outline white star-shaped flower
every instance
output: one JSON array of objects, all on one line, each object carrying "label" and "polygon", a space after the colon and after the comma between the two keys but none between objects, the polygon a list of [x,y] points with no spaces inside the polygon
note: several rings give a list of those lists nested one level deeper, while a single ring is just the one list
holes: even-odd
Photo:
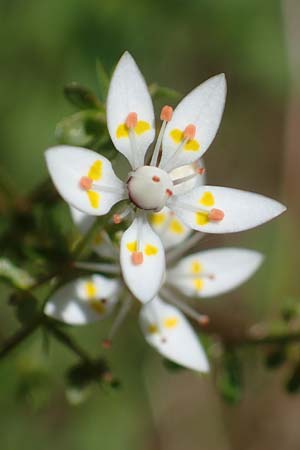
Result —
[{"label": "white star-shaped flower", "polygon": [[[59,146],[46,150],[46,158],[49,171],[55,185],[63,198],[71,205],[83,212],[94,216],[106,214],[114,204],[124,199],[129,200],[137,216],[122,237],[120,252],[121,265],[125,281],[136,297],[144,303],[155,297],[162,283],[165,267],[165,255],[161,241],[148,222],[148,215],[161,211],[166,207],[180,218],[186,228],[209,233],[222,233],[242,231],[259,225],[277,216],[284,211],[285,207],[276,201],[259,195],[229,188],[210,186],[198,186],[185,193],[180,192],[180,183],[188,181],[187,177],[172,178],[172,170],[197,161],[205,153],[215,136],[223,113],[226,93],[226,82],[223,74],[215,76],[204,82],[185,97],[174,110],[169,106],[165,106],[161,112],[162,125],[148,165],[146,161],[146,153],[155,136],[155,124],[153,106],[145,81],[131,55],[127,51],[118,63],[111,80],[107,101],[107,123],[109,132],[116,149],[127,158],[132,167],[124,183],[116,176],[109,161],[104,157],[93,151],[79,147]],[[201,173],[201,169],[189,177],[191,179]]]},{"label": "white star-shaped flower", "polygon": [[[252,276],[261,264],[263,259],[262,254],[251,250],[235,248],[223,248],[203,251],[186,257],[176,264],[167,269],[164,285],[156,297],[141,307],[139,315],[140,326],[146,341],[165,357],[185,367],[202,372],[208,372],[209,364],[199,338],[185,316],[186,314],[198,323],[203,324],[206,318],[182,300],[181,294],[195,298],[206,298],[226,293],[240,285]],[[49,316],[72,325],[82,325],[106,318],[114,312],[116,304],[120,300],[120,306],[112,325],[108,338],[104,340],[105,346],[109,346],[130,308],[132,301],[123,283],[116,279],[100,275],[96,272],[119,275],[120,269],[114,246],[107,236],[103,241],[94,243],[94,250],[106,258],[110,256],[112,263],[77,263],[78,268],[94,271],[92,275],[74,280],[59,288],[48,301],[45,308],[45,313]],[[85,215],[78,214],[75,221],[83,231]],[[181,237],[182,248],[188,248],[189,240]],[[171,254],[172,249],[166,253]],[[108,250],[110,246],[110,255]]]}]

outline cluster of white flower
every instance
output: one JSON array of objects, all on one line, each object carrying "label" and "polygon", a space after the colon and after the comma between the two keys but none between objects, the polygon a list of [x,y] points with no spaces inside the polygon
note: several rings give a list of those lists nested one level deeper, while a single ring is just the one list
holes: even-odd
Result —
[{"label": "cluster of white flower", "polygon": [[[78,263],[78,267],[94,271],[93,276],[73,281],[58,289],[46,305],[45,313],[59,320],[78,325],[105,318],[113,311],[117,301],[121,303],[108,338],[104,343],[108,345],[135,298],[143,303],[140,313],[141,329],[147,341],[166,357],[186,367],[205,372],[209,367],[206,356],[195,333],[183,313],[202,323],[207,319],[181,300],[185,297],[208,297],[224,293],[238,286],[252,275],[262,262],[262,255],[250,250],[231,248],[209,250],[193,254],[176,261],[205,233],[227,233],[245,230],[261,224],[281,214],[286,208],[276,201],[260,195],[229,188],[204,185],[203,165],[200,160],[214,138],[220,123],[225,103],[226,84],[224,75],[214,76],[196,88],[181,101],[174,111],[170,106],[163,106],[160,117],[163,122],[151,155],[146,152],[155,137],[155,122],[152,102],[145,82],[133,58],[126,52],[119,61],[111,80],[107,101],[107,121],[109,133],[116,149],[128,159],[131,169],[124,183],[115,174],[109,160],[95,152],[85,148],[60,146],[46,150],[47,165],[54,184],[71,209],[73,218],[84,234],[90,228],[96,216],[104,215],[121,200],[127,200],[128,206],[113,217],[116,224],[132,218],[129,228],[122,233],[119,246],[112,242],[105,230],[100,231],[93,249],[103,258],[109,258],[110,262]],[[98,273],[114,275],[109,278]]]}]

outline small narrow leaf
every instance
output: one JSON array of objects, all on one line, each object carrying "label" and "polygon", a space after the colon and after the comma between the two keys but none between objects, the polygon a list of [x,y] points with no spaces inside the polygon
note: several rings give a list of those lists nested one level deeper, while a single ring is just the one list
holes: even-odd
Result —
[{"label": "small narrow leaf", "polygon": [[89,89],[75,82],[65,86],[64,91],[65,96],[70,103],[79,108],[84,110],[89,109],[98,109],[103,108],[103,106],[95,94]]}]

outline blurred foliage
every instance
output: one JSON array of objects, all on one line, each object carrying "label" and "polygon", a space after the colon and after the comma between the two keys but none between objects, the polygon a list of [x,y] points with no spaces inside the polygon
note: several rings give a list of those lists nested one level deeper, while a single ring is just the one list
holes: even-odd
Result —
[{"label": "blurred foliage", "polygon": [[[44,287],[38,288],[36,298],[24,290],[30,282],[60,271],[69,261],[73,243],[79,237],[72,228],[67,207],[60,202],[46,175],[43,154],[45,148],[58,142],[91,147],[113,160],[116,155],[106,130],[104,106],[110,72],[125,48],[133,53],[145,74],[157,108],[168,100],[174,106],[180,97],[177,91],[184,93],[206,78],[218,72],[226,72],[229,84],[229,100],[220,133],[206,164],[212,170],[212,179],[219,184],[225,183],[264,192],[274,197],[278,194],[281,163],[281,149],[284,112],[283,103],[288,87],[288,76],[280,0],[211,2],[207,0],[172,1],[140,0],[100,2],[95,0],[53,0],[47,3],[34,0],[2,0],[0,4],[1,70],[0,78],[1,112],[0,130],[1,148],[0,173],[0,277],[7,283],[1,288],[0,343],[21,323],[28,323],[45,296]],[[135,326],[129,326],[108,355],[109,363],[125,384],[116,397],[111,394],[119,381],[107,373],[107,384],[98,389],[95,380],[103,368],[101,359],[97,367],[101,341],[106,332],[105,325],[73,331],[72,335],[95,356],[96,366],[80,362],[44,330],[42,349],[40,332],[31,338],[11,359],[3,362],[0,370],[2,411],[0,418],[4,432],[1,438],[1,449],[21,448],[33,450],[47,449],[98,449],[99,445],[106,449],[138,450],[151,448],[152,415],[156,413],[157,426],[164,426],[157,410],[150,411],[145,390],[144,366],[153,366],[153,352],[145,347]],[[249,286],[241,290],[243,305],[236,309],[236,296],[220,300],[219,312],[230,336],[233,328],[226,315],[247,325],[250,315],[260,317],[271,312],[281,314],[285,327],[292,329],[299,316],[299,298],[292,298],[281,308],[278,292],[287,279],[288,261],[283,251],[278,255],[278,232],[271,224],[257,234],[255,230],[243,238],[243,245],[256,248],[269,254],[269,263]],[[235,405],[240,401],[244,387],[243,360],[248,354],[228,347],[222,354],[217,386],[225,401]],[[283,382],[289,392],[296,393],[300,388],[299,362],[294,352],[292,356],[281,347],[274,346],[264,354],[264,364],[273,369],[288,365],[289,372]],[[214,416],[210,420],[213,426],[200,428],[197,415],[188,425],[200,430],[198,436],[209,449],[220,449],[227,445]],[[174,378],[187,374],[178,366],[166,361],[165,367],[174,372]],[[153,390],[153,404],[159,403],[159,395]],[[66,400],[79,407],[72,410]],[[67,390],[61,381],[66,374]],[[281,261],[286,261],[286,271],[282,270]],[[206,307],[213,313],[215,304]],[[284,238],[285,253],[289,247]],[[7,308],[5,298],[11,298]]]}]

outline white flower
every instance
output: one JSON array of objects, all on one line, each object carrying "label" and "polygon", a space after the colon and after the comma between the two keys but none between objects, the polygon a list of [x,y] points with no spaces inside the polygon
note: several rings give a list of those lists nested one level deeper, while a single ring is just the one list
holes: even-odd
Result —
[{"label": "white flower", "polygon": [[[203,251],[184,258],[176,265],[168,269],[165,282],[159,294],[151,301],[141,307],[140,314],[140,325],[146,341],[165,357],[181,365],[202,372],[209,371],[209,365],[200,341],[197,335],[182,312],[186,314],[198,323],[202,324],[204,317],[180,299],[181,294],[193,297],[209,297],[222,294],[237,287],[248,279],[258,268],[262,261],[262,255],[257,252],[244,249],[225,248]],[[113,312],[119,298],[121,304],[108,337],[104,342],[108,347],[131,306],[131,300],[123,284],[114,279],[109,279],[102,275],[93,275],[72,281],[58,289],[46,304],[45,313],[54,318],[73,325],[81,325],[105,318]],[[113,245],[110,241],[112,263],[77,263],[78,268],[117,275],[120,270],[115,254]],[[184,246],[188,247],[189,240],[187,240]]]},{"label": "white flower", "polygon": [[110,85],[107,102],[107,122],[110,135],[116,149],[127,158],[132,168],[125,182],[116,177],[110,162],[106,158],[91,150],[76,147],[60,146],[48,149],[46,155],[49,172],[61,196],[71,205],[83,212],[92,215],[102,215],[107,213],[113,205],[123,199],[128,199],[137,215],[132,224],[124,234],[121,243],[121,265],[125,281],[140,301],[146,302],[154,298],[160,287],[164,276],[165,256],[160,240],[148,224],[147,214],[160,211],[166,207],[177,214],[186,228],[211,233],[220,233],[241,231],[257,226],[277,216],[285,210],[284,205],[260,195],[227,188],[210,186],[197,186],[185,194],[177,190],[179,184],[188,181],[186,177],[172,178],[171,173],[174,169],[195,162],[203,155],[216,135],[223,111],[226,93],[226,82],[223,74],[212,77],[196,88],[181,101],[174,112],[170,106],[165,106],[161,113],[162,125],[152,155],[150,164],[146,166],[146,153],[155,136],[155,129],[153,105],[145,82],[136,64],[127,51],[120,60],[114,72]]}]

